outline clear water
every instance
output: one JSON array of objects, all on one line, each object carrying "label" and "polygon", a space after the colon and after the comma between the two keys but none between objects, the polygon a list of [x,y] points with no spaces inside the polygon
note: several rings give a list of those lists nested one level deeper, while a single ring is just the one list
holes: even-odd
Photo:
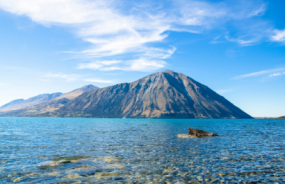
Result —
[{"label": "clear water", "polygon": [[[165,183],[241,183],[245,182],[252,183],[285,183],[285,120],[164,120],[142,119],[72,119],[50,118],[0,118],[0,183],[12,183],[16,182],[29,183]],[[184,139],[175,137],[176,133],[187,133],[188,127],[200,129],[211,132],[217,133],[221,136],[195,139]]]}]

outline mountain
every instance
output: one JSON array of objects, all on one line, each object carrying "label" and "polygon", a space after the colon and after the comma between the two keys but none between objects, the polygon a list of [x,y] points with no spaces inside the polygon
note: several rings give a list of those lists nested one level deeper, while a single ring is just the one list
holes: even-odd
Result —
[{"label": "mountain", "polygon": [[13,110],[23,109],[24,108],[33,106],[41,103],[58,97],[62,95],[63,94],[59,92],[57,93],[47,94],[43,94],[33,97],[30,98],[26,100],[22,99],[20,99],[14,100],[0,107],[0,112],[5,112]]},{"label": "mountain", "polygon": [[82,93],[91,91],[97,89],[99,89],[99,87],[92,85],[87,85],[85,86],[84,86],[80,88],[74,90],[70,92],[66,93],[55,99],[55,100],[66,99],[72,100],[73,99],[77,97],[82,94]]},{"label": "mountain", "polygon": [[61,95],[56,98],[51,99],[51,100],[40,103],[26,108],[17,110],[9,111],[5,113],[0,114],[2,116],[24,116],[22,117],[31,116],[41,116],[39,115],[47,112],[51,112],[56,110],[62,107],[70,101],[74,99],[83,93],[97,89],[99,89],[99,88],[93,85],[87,85],[67,93]]},{"label": "mountain", "polygon": [[252,117],[206,86],[198,82],[183,74],[167,70],[166,71],[155,73],[138,80],[131,83],[123,83],[87,92],[70,101],[60,108],[56,110],[41,114],[40,116],[67,117],[84,117],[107,118],[252,118]]},{"label": "mountain", "polygon": [[94,86],[87,86],[62,95],[59,97],[49,101],[24,109],[7,113],[1,116],[24,116],[47,117],[83,117],[106,118],[253,118],[227,100],[206,86],[198,82],[183,74],[167,70],[155,73],[138,80],[131,83],[124,83],[99,89]]},{"label": "mountain", "polygon": [[281,117],[278,118],[280,119],[285,119],[285,116],[281,116]]}]

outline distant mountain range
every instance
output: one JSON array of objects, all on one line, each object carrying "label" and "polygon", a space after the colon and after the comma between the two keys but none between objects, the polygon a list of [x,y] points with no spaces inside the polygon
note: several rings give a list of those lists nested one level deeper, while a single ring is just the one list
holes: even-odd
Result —
[{"label": "distant mountain range", "polygon": [[91,85],[75,90],[69,93],[63,94],[56,98],[31,106],[21,109],[10,111],[0,114],[3,116],[16,116],[25,117],[29,116],[36,117],[83,117],[106,118],[252,118],[252,117],[206,86],[198,82],[183,74],[167,70],[166,71],[154,73],[131,83],[124,83],[99,89],[99,88]]},{"label": "distant mountain range", "polygon": [[62,95],[63,94],[59,92],[57,93],[47,94],[43,94],[30,98],[26,100],[22,99],[17,99],[10,102],[0,107],[0,112],[6,112],[8,111],[21,109],[32,106],[51,100],[58,97]]},{"label": "distant mountain range", "polygon": [[[64,94],[61,93],[45,94],[30,98],[31,99],[25,100],[21,99],[19,100],[15,100],[1,107],[0,108],[0,116],[24,116],[22,117],[31,116],[39,116],[44,113],[54,111],[62,107],[68,102],[72,100],[81,95],[81,94],[92,90],[99,89],[99,88],[93,85],[88,85],[83,87]],[[40,98],[42,99],[46,99],[38,103],[39,102],[38,97],[43,96],[47,95],[54,97],[49,99],[45,98]],[[10,105],[14,108],[9,111],[1,111],[2,108],[7,109]],[[32,102],[30,103],[24,103],[26,102]],[[21,101],[19,102],[17,104],[17,101]],[[58,94],[59,95],[54,95],[54,94]]]},{"label": "distant mountain range", "polygon": [[285,116],[281,116],[281,117],[278,118],[280,119],[285,119]]}]

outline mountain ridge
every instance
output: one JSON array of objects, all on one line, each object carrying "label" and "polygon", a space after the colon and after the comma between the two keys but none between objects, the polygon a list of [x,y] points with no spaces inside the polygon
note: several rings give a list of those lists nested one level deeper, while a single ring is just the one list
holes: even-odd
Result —
[{"label": "mountain ridge", "polygon": [[[67,117],[78,117],[115,118],[253,118],[242,111],[224,98],[200,83],[183,74],[171,71],[170,69],[162,72],[157,72],[130,83],[122,83],[92,91],[83,94],[74,99],[58,110],[44,116]],[[214,103],[216,102],[207,103],[211,95],[218,99],[221,102]],[[228,107],[229,105],[231,110],[227,109],[222,103],[226,103]],[[208,99],[203,97],[203,95],[208,95]],[[198,94],[197,90],[201,90]],[[216,114],[212,112],[216,110]],[[202,96],[200,93],[204,93]]]},{"label": "mountain ridge", "polygon": [[[30,109],[26,109],[23,111],[14,112],[9,116],[55,117],[82,117],[105,118],[183,118],[192,119],[197,118],[201,119],[212,118],[253,118],[247,114],[220,95],[204,85],[183,74],[169,70],[161,71],[149,75],[130,83],[122,83],[82,93],[73,99],[69,99],[60,97],[56,100],[52,100],[48,103],[44,103],[37,105]],[[46,107],[50,110],[45,110]],[[51,102],[57,102],[54,104]]]},{"label": "mountain ridge", "polygon": [[39,104],[43,102],[48,101],[61,96],[64,93],[58,92],[54,93],[50,93],[52,94],[46,93],[42,94],[26,99],[27,100],[21,99],[17,99],[10,102],[0,107],[0,112],[4,112],[8,111],[21,109],[35,105]]},{"label": "mountain ridge", "polygon": [[7,112],[6,115],[15,116],[37,116],[38,113],[43,113],[53,111],[65,105],[68,101],[72,100],[83,93],[86,92],[97,89],[100,89],[96,86],[92,85],[87,85],[85,86],[84,86],[63,94],[61,92],[61,95],[57,97],[41,103],[33,105],[28,107]]}]

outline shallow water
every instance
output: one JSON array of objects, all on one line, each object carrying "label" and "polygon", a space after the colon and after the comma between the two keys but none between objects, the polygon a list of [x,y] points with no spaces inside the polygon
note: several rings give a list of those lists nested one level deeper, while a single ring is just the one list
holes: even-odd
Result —
[{"label": "shallow water", "polygon": [[[0,183],[12,183],[16,182],[27,183],[165,183],[255,183],[285,183],[285,120],[164,120],[142,119],[96,119],[30,118],[0,118]],[[188,127],[200,129],[218,134],[221,136],[195,139],[184,139],[175,137],[176,133],[187,133]]]}]

